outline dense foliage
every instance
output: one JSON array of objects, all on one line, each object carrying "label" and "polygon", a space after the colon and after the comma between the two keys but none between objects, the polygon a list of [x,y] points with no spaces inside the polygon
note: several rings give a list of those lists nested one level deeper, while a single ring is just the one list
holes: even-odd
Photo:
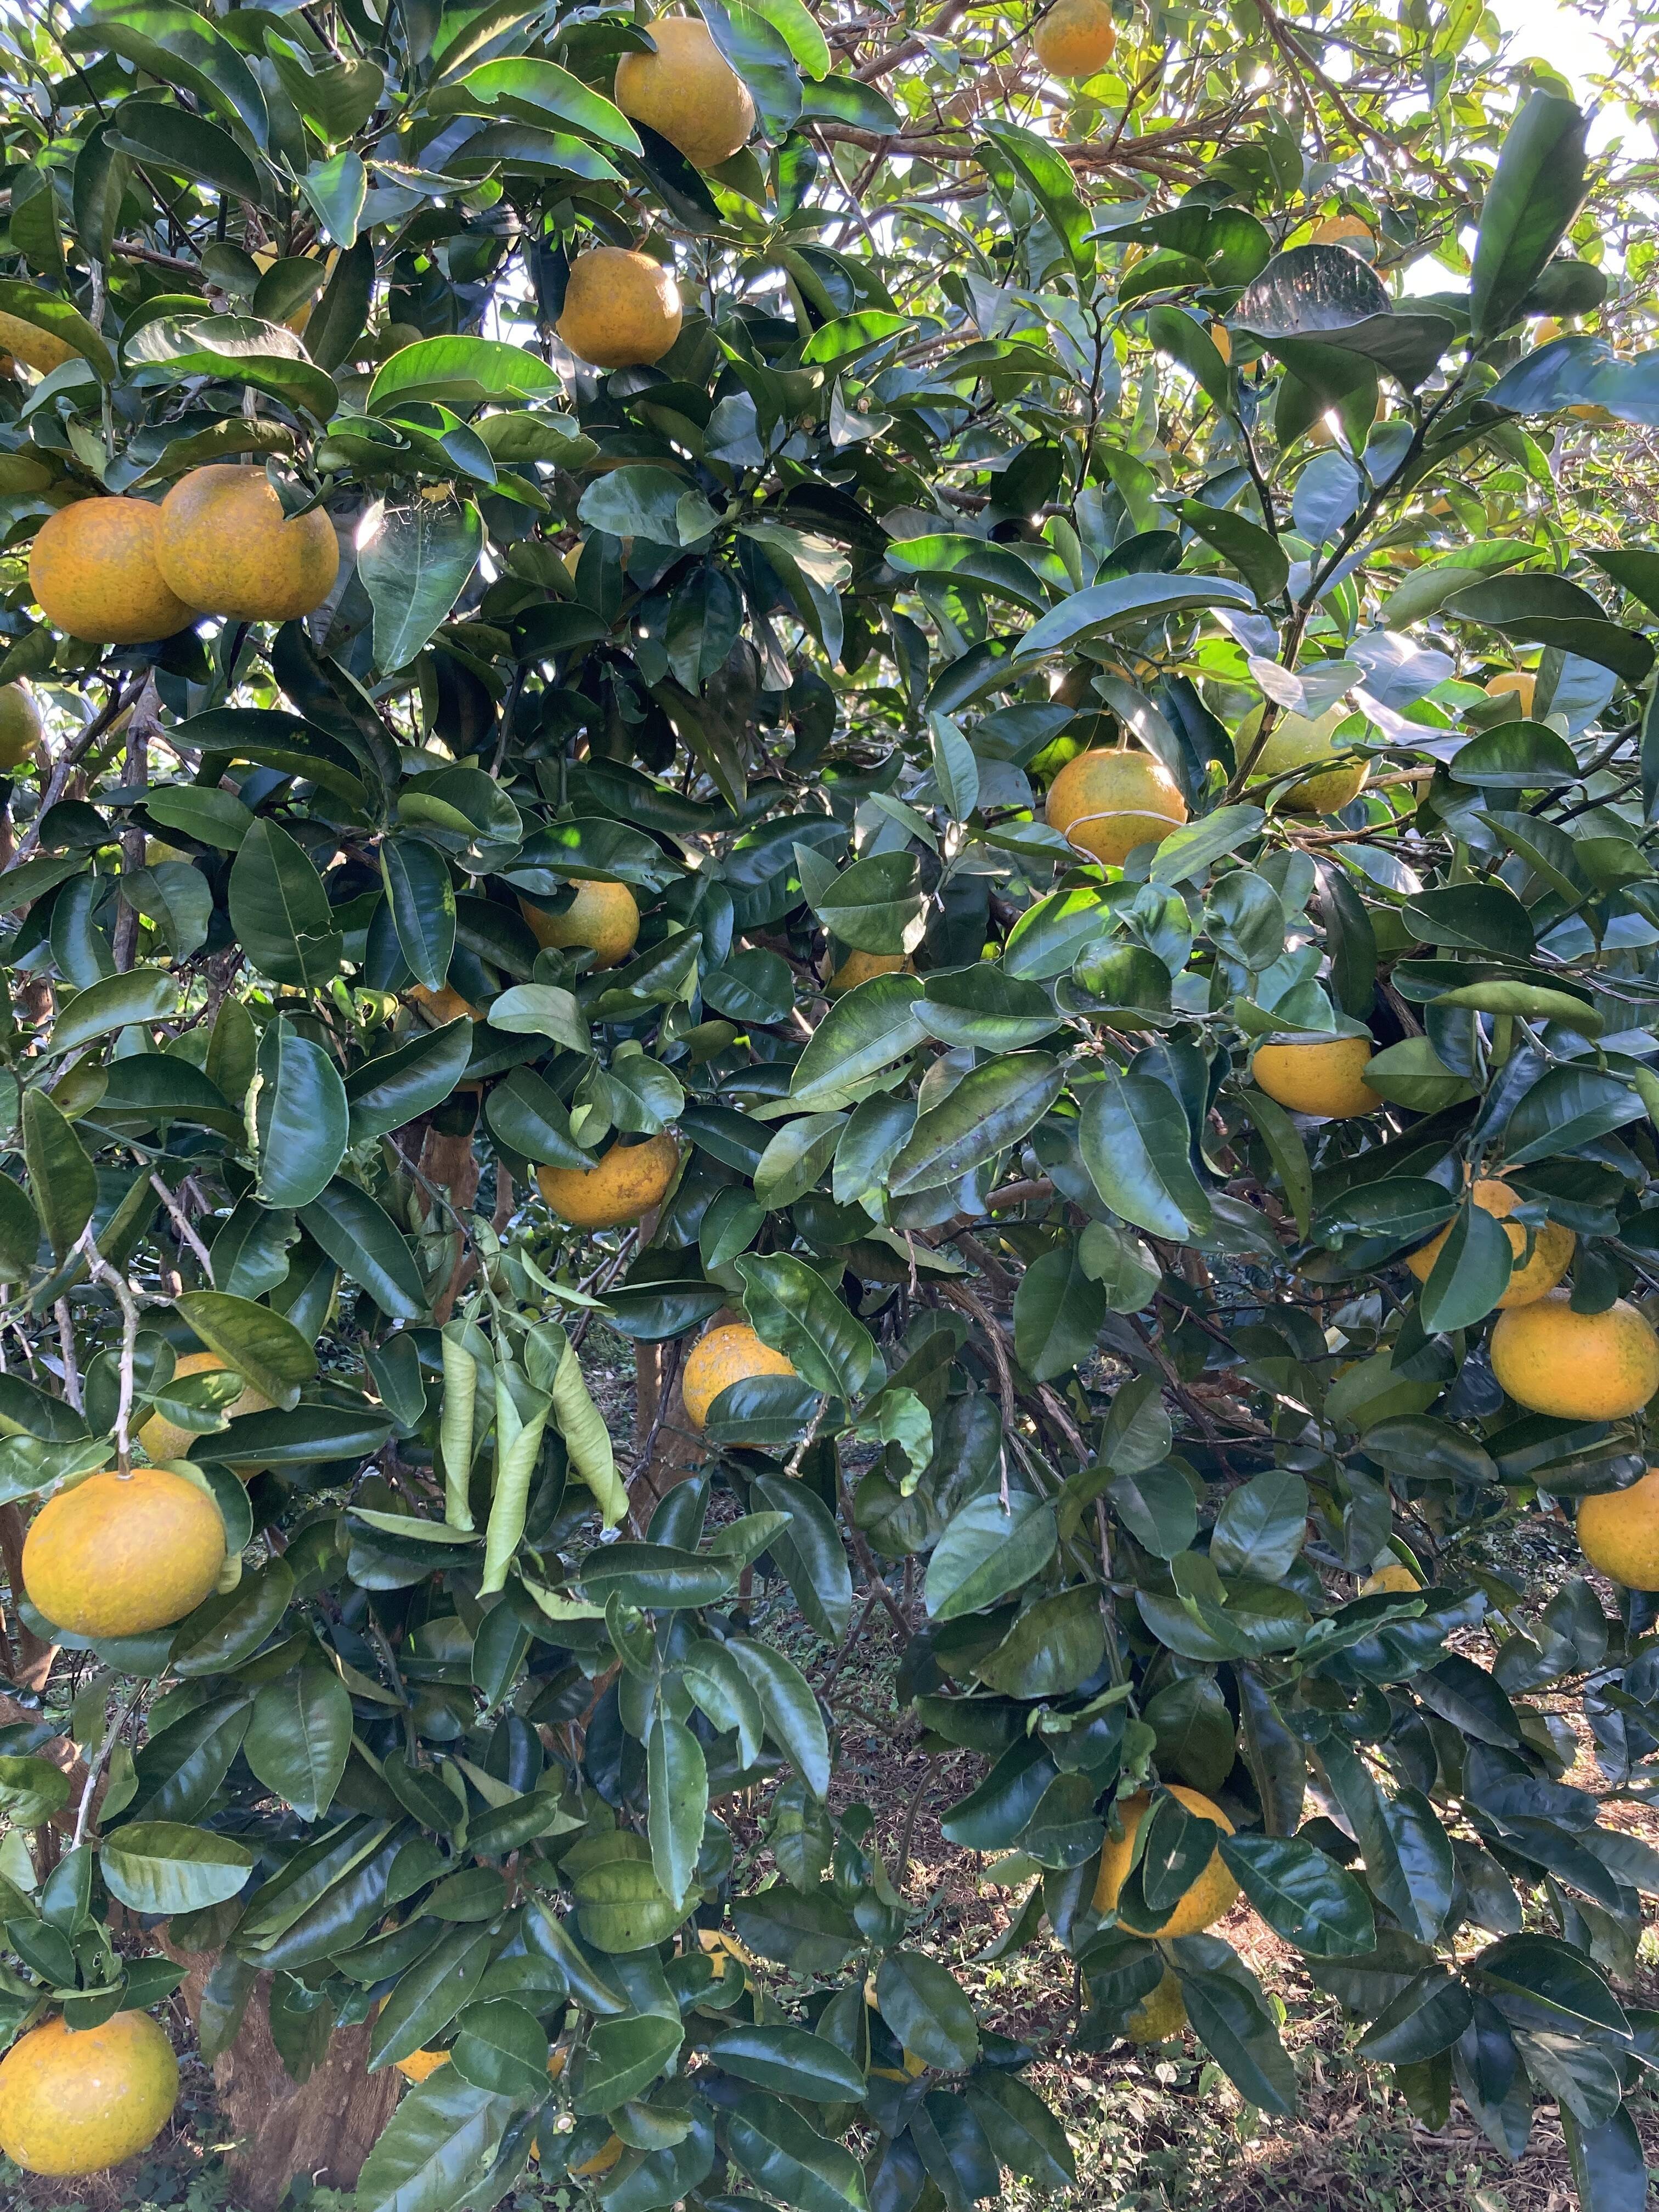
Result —
[{"label": "dense foliage", "polygon": [[[1289,2112],[1295,2076],[1255,1977],[1216,1932],[1158,1936],[1196,1882],[1243,1898],[1304,1959],[1431,2124],[1455,2096],[1507,2154],[1558,2105],[1583,2203],[1627,2212],[1646,2185],[1626,2096],[1659,2059],[1659,2020],[1620,2005],[1659,1859],[1603,1811],[1650,1790],[1659,1720],[1654,1599],[1574,1578],[1534,1615],[1491,1563],[1494,1529],[1642,1476],[1643,1411],[1539,1410],[1588,1322],[1656,1286],[1659,560],[1627,428],[1659,421],[1641,209],[1561,85],[1504,59],[1479,7],[1125,9],[1112,59],[1075,88],[1043,80],[1013,15],[702,3],[758,112],[751,144],[706,173],[608,96],[649,26],[623,12],[416,0],[226,9],[127,1],[5,27],[6,342],[36,366],[0,383],[1,681],[33,686],[49,735],[12,757],[0,1114],[0,1516],[7,1579],[0,2026],[157,2003],[204,1952],[203,2050],[229,2051],[252,2003],[296,2081],[365,2022],[370,2069],[447,2051],[392,2117],[362,2177],[365,2208],[487,2208],[537,2155],[619,2212],[733,2202],[902,2212],[1073,2177],[1065,2135],[940,1963],[844,1791],[812,1675],[750,1620],[781,1583],[824,1660],[881,1604],[907,1637],[899,1685],[942,1762],[951,1844],[1005,1856],[1012,1948],[1052,1937],[1074,1956],[1099,2049],[1173,1976],[1190,2026],[1249,2104]],[[46,520],[99,491],[152,502],[204,465],[237,460],[343,536],[339,581],[305,620],[213,619],[112,648],[42,620],[27,556]],[[39,1499],[129,1461],[155,1418],[227,1531],[220,1585],[182,1620],[129,1636],[66,1634],[25,1595],[17,1539]],[[673,264],[684,323],[656,364],[592,372],[556,337],[573,260],[601,243]],[[1070,760],[1127,741],[1161,765],[1158,836],[1103,866],[1041,803]],[[561,1173],[672,1133],[673,1185],[639,1223],[585,1233],[549,1209]],[[690,1439],[674,1385],[699,1330],[744,1320],[792,1370],[736,1380]],[[577,1356],[595,1316],[634,1340],[656,1391],[621,1465]],[[1552,1233],[1571,1272],[1509,1397],[1487,1354],[1493,1315]],[[1261,1040],[1366,1065],[1358,1111],[1307,1116],[1251,1079]],[[559,924],[593,883],[632,894],[639,939],[604,969]],[[1312,812],[1284,739],[1314,721],[1354,777]],[[1474,1173],[1508,1184],[1512,1237],[1471,1196]]]}]

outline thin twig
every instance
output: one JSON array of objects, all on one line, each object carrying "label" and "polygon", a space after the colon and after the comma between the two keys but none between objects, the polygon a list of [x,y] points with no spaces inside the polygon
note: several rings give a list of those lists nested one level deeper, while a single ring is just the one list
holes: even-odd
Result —
[{"label": "thin twig", "polygon": [[89,1825],[99,1776],[130,1716],[140,1700],[147,1683],[142,1679],[136,1681],[112,1720],[100,1745],[88,1763],[70,1845],[71,1851],[81,1847]]},{"label": "thin twig", "polygon": [[76,1247],[86,1257],[91,1279],[109,1287],[122,1310],[123,1324],[118,1406],[115,1426],[119,1470],[124,1478],[130,1471],[131,1447],[129,1424],[134,1393],[134,1367],[139,1318],[137,1304],[130,1284],[99,1252],[88,1224]]},{"label": "thin twig", "polygon": [[63,1367],[64,1397],[77,1413],[84,1410],[75,1348],[73,1325],[68,1298],[65,1295],[56,1301],[55,1310]]},{"label": "thin twig", "polygon": [[169,1188],[158,1174],[152,1172],[149,1179],[181,1238],[195,1254],[209,1285],[215,1285],[215,1273],[209,1253]]}]

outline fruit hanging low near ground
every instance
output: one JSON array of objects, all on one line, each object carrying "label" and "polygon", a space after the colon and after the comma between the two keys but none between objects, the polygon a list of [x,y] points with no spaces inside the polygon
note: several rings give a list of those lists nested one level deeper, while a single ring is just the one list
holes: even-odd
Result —
[{"label": "fruit hanging low near ground", "polygon": [[1374,1054],[1374,1042],[1368,1035],[1328,1038],[1272,1040],[1258,1047],[1250,1065],[1253,1081],[1267,1096],[1295,1113],[1327,1119],[1351,1119],[1376,1111],[1383,1102],[1364,1080],[1364,1072]]},{"label": "fruit hanging low near ground", "polygon": [[34,1516],[26,1537],[22,1561],[24,1584],[32,1604],[54,1626],[94,1640],[141,1633],[179,1621],[215,1589],[225,1559],[225,1526],[213,1498],[185,1477],[159,1468],[136,1466],[126,1478],[112,1471],[97,1473],[51,1498]]},{"label": "fruit hanging low near ground", "polygon": [[[1531,1256],[1522,1261],[1528,1238],[1524,1226],[1506,1220],[1522,1200],[1502,1180],[1482,1178],[1474,1183],[1474,1202],[1484,1212],[1504,1221],[1512,1255],[1512,1269],[1508,1287],[1496,1303],[1500,1310],[1532,1303],[1556,1286],[1570,1265],[1577,1242],[1575,1232],[1561,1224],[1547,1221],[1534,1237]],[[1425,1283],[1451,1231],[1450,1224],[1419,1249],[1407,1255],[1406,1266],[1419,1280]]]},{"label": "fruit hanging low near ground", "polygon": [[1358,1593],[1361,1597],[1388,1594],[1408,1594],[1421,1590],[1423,1585],[1418,1575],[1403,1562],[1393,1561],[1360,1580]]},{"label": "fruit hanging low near ground", "polygon": [[575,878],[572,884],[575,895],[569,906],[554,913],[520,896],[519,903],[524,919],[541,945],[554,948],[591,948],[595,953],[594,969],[606,969],[618,965],[633,949],[639,935],[640,915],[635,898],[626,885],[601,879]]},{"label": "fruit hanging low near ground", "polygon": [[[1195,1881],[1182,1893],[1165,1919],[1155,1929],[1135,1930],[1151,1936],[1170,1937],[1197,1934],[1227,1913],[1238,1895],[1237,1886],[1217,1849]],[[1092,1904],[1094,1911],[1103,1914],[1115,1907],[1131,1869],[1138,1828],[1153,1803],[1150,1794],[1139,1793],[1119,1801],[1115,1808],[1122,1826],[1121,1837],[1115,1837],[1109,1831],[1103,1846]],[[1214,1823],[1225,1835],[1233,1833],[1233,1824],[1208,1797],[1184,1785],[1173,1784],[1169,1791],[1192,1814]]]},{"label": "fruit hanging low near ground", "polygon": [[1188,2023],[1180,1979],[1172,1969],[1166,1966],[1159,1982],[1130,2014],[1124,2030],[1126,2039],[1138,2045],[1165,2042],[1183,2031]]},{"label": "fruit hanging low near ground", "polygon": [[262,466],[215,464],[192,470],[179,480],[161,503],[155,535],[155,558],[167,586],[189,607],[237,621],[279,623],[304,617],[323,604],[336,581],[340,550],[333,525],[321,507],[289,518]]},{"label": "fruit hanging low near ground", "polygon": [[1138,846],[1160,842],[1188,818],[1185,800],[1170,772],[1149,753],[1130,750],[1091,751],[1078,756],[1060,770],[1048,793],[1045,811],[1047,823],[1084,852],[1107,865],[1120,866]]},{"label": "fruit hanging low near ground", "polygon": [[721,52],[704,22],[690,17],[659,16],[644,27],[655,44],[655,52],[625,52],[617,62],[613,97],[623,113],[665,137],[696,168],[706,170],[720,167],[746,143],[756,125],[756,108],[749,90]]},{"label": "fruit hanging low near ground", "polygon": [[[188,1430],[156,1412],[139,1428],[135,1440],[138,1451],[153,1462],[188,1457],[201,1431]],[[200,1374],[230,1371],[229,1364],[211,1352],[203,1351],[181,1354],[174,1366],[175,1381]],[[225,1410],[230,1419],[249,1413],[270,1410],[272,1402],[249,1383]],[[246,1480],[264,1469],[258,1466],[237,1464],[234,1470]],[[204,1456],[216,1456],[210,1449]]]},{"label": "fruit hanging low near ground", "polygon": [[93,497],[60,507],[40,525],[29,554],[29,586],[36,602],[52,625],[86,641],[119,645],[155,642],[172,636],[194,622],[198,612],[170,589],[155,559],[158,507],[137,497]]},{"label": "fruit hanging low near ground", "polygon": [[666,1132],[635,1145],[614,1144],[589,1170],[538,1166],[537,1179],[541,1194],[553,1212],[574,1227],[588,1231],[633,1224],[662,1201],[672,1182],[678,1164],[678,1145]]},{"label": "fruit hanging low near ground", "polygon": [[673,272],[649,255],[611,246],[587,249],[572,265],[556,332],[577,359],[604,371],[655,364],[674,344],[682,326],[682,307]]},{"label": "fruit hanging low near ground", "polygon": [[1642,1591],[1659,1591],[1659,1468],[1650,1467],[1634,1484],[1620,1491],[1586,1496],[1578,1505],[1576,1527],[1579,1547],[1589,1563],[1624,1588]]},{"label": "fruit hanging low near ground", "polygon": [[[1273,725],[1255,758],[1249,781],[1251,787],[1270,785],[1295,769],[1316,769],[1278,789],[1273,802],[1285,811],[1324,815],[1338,812],[1361,793],[1369,776],[1369,762],[1343,759],[1339,766],[1320,767],[1352,749],[1335,734],[1352,712],[1340,701],[1316,720],[1296,714],[1283,714]],[[1265,717],[1265,708],[1257,708],[1247,717],[1236,735],[1235,749],[1241,759],[1247,754]]]},{"label": "fruit hanging low near ground", "polygon": [[1610,1420],[1623,1419],[1644,1407],[1659,1388],[1659,1340],[1641,1311],[1622,1298],[1599,1314],[1577,1314],[1571,1310],[1569,1291],[1560,1287],[1528,1304],[1502,1312],[1489,1340],[1489,1352],[1494,1376],[1510,1399],[1531,1411],[1563,1419]]},{"label": "fruit hanging low near ground", "polygon": [[0,2150],[26,2172],[61,2179],[96,2173],[133,2157],[155,2140],[173,2109],[179,2092],[179,2067],[170,2042],[158,2022],[143,2012],[123,2010],[95,2027],[72,2033],[60,2015],[49,2020],[16,2041],[0,2063]]},{"label": "fruit hanging low near ground", "polygon": [[0,687],[0,770],[11,771],[26,761],[43,738],[44,726],[40,708],[27,684],[13,682]]},{"label": "fruit hanging low near ground", "polygon": [[731,1323],[712,1328],[696,1345],[685,1361],[681,1384],[687,1419],[700,1432],[706,1425],[710,1407],[720,1391],[735,1382],[755,1376],[794,1375],[798,1371],[787,1358],[766,1344],[748,1323]]},{"label": "fruit hanging low near ground", "polygon": [[1057,0],[1035,23],[1030,41],[1037,58],[1047,73],[1054,76],[1079,81],[1093,76],[1110,62],[1116,45],[1116,26],[1108,0]]}]

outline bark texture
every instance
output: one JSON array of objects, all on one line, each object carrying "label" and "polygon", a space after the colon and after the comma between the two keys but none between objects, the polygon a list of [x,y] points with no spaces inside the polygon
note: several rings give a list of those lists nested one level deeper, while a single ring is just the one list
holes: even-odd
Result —
[{"label": "bark texture", "polygon": [[[268,2002],[271,1976],[259,1975],[234,2039],[212,2062],[216,2095],[233,2147],[226,2156],[234,2203],[244,2212],[275,2212],[295,2178],[302,2175],[339,2191],[355,2189],[362,2164],[397,2104],[402,2081],[392,2068],[372,2075],[366,2071],[370,2031],[368,2024],[335,2031],[322,2060],[302,2085],[288,2075],[270,2031]],[[179,1993],[194,2023],[198,2020],[203,1993],[218,1954],[181,1950],[163,1936],[163,1948],[188,1970]]]}]

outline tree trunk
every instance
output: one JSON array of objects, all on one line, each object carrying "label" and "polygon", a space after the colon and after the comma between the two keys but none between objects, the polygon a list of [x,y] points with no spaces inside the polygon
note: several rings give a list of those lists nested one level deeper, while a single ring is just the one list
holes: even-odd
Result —
[{"label": "tree trunk", "polygon": [[696,1474],[706,1455],[692,1433],[685,1414],[680,1380],[684,1363],[680,1344],[673,1342],[635,1345],[636,1385],[634,1470],[629,1484],[635,1514],[643,1526],[654,1505],[670,1488]]},{"label": "tree trunk", "polygon": [[[322,2059],[302,2085],[287,2073],[270,2032],[268,2005],[271,1976],[259,1974],[232,2044],[212,2061],[217,2102],[233,2145],[226,2159],[234,2203],[245,2212],[275,2212],[296,2176],[343,2191],[355,2189],[362,2166],[396,2106],[402,2080],[392,2068],[372,2075],[366,2071],[370,2031],[368,2024],[335,2031]],[[192,2021],[198,2021],[204,1988],[219,1954],[186,1952],[173,1945],[162,1930],[163,1948],[188,1971],[180,1992]]]}]

